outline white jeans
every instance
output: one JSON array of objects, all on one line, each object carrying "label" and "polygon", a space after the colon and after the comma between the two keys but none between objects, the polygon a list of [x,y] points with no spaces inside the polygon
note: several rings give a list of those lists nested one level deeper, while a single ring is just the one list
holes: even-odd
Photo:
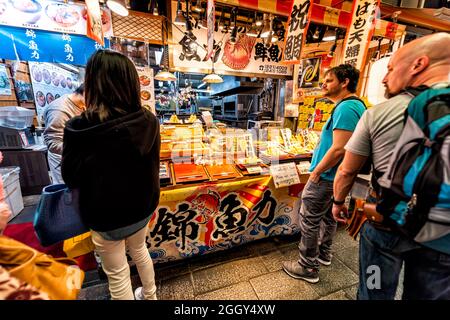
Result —
[{"label": "white jeans", "polygon": [[146,300],[156,299],[156,294],[155,275],[152,261],[148,250],[145,243],[146,235],[148,231],[148,226],[146,226],[134,234],[126,239],[115,241],[106,240],[99,234],[94,231],[91,232],[92,236],[92,240],[96,248],[96,252],[100,255],[103,269],[108,278],[110,292],[112,300],[134,300],[134,296],[131,283],[130,274],[130,270],[126,255],[126,246],[128,246],[129,252],[137,268],[143,287],[142,292]]}]

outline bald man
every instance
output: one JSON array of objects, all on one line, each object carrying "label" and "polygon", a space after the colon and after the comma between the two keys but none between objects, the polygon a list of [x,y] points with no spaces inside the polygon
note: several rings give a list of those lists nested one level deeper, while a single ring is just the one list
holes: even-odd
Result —
[{"label": "bald man", "polygon": [[[394,53],[389,62],[387,73],[383,80],[386,90],[387,101],[377,105],[365,112],[345,148],[346,152],[335,179],[333,188],[335,203],[344,200],[353,185],[358,172],[370,155],[372,157],[373,169],[372,186],[377,187],[377,180],[387,169],[389,160],[403,129],[404,112],[413,96],[406,88],[415,88],[419,91],[425,88],[437,88],[449,86],[450,64],[450,55],[447,50],[450,46],[450,35],[445,33],[437,33],[413,41],[402,47]],[[394,299],[399,281],[399,276],[403,263],[405,270],[403,286],[403,299],[450,299],[450,255],[423,247],[383,225],[376,224],[368,220],[361,229],[360,238],[359,277],[358,299]],[[335,220],[344,222],[347,211],[344,205],[334,204],[332,210]]]}]

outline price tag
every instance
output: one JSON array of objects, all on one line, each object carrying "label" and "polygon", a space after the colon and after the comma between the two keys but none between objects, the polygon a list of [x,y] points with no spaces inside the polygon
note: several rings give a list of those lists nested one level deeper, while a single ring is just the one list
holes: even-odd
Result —
[{"label": "price tag", "polygon": [[29,143],[27,138],[25,132],[21,131],[19,133],[24,147],[30,146],[29,145]]},{"label": "price tag", "polygon": [[300,174],[308,174],[311,164],[309,161],[301,161],[298,165],[297,163],[297,167]]},{"label": "price tag", "polygon": [[247,169],[247,170],[249,174],[261,174],[262,172],[262,168],[259,166],[250,166],[245,168]]},{"label": "price tag", "polygon": [[284,187],[292,185],[299,184],[300,180],[296,166],[294,162],[289,163],[275,165],[271,165],[270,172],[274,180],[275,187],[278,188]]}]

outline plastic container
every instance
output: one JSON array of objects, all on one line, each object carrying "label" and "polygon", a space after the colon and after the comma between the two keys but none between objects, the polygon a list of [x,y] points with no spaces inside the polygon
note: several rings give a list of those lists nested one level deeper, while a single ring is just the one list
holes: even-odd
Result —
[{"label": "plastic container", "polygon": [[30,110],[22,107],[10,106],[6,107],[0,107],[0,125],[12,128],[23,129],[29,127],[33,124],[33,119],[35,114],[34,110]]},{"label": "plastic container", "polygon": [[20,171],[20,167],[14,166],[9,167],[0,167],[0,173],[3,183],[5,201],[10,208],[12,214],[10,220],[20,213],[24,209],[24,205],[20,185],[19,177]]}]

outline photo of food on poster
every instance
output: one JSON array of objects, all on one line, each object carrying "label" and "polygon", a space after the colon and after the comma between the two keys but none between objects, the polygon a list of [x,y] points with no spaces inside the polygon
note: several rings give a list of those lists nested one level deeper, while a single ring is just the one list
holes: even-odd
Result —
[{"label": "photo of food on poster", "polygon": [[[85,5],[80,3],[64,3],[63,1],[39,0],[0,0],[0,25],[5,25],[26,28],[30,28],[65,33],[86,35],[87,29],[87,10]],[[113,35],[111,13],[109,9],[105,8],[101,8],[102,31],[105,37],[109,37]]]},{"label": "photo of food on poster", "polygon": [[32,83],[34,99],[36,106],[38,122],[41,118],[44,110],[46,106],[63,95],[71,93],[79,86],[79,76],[77,73],[69,71],[55,64],[45,63],[29,62],[30,74]]},{"label": "photo of food on poster", "polygon": [[143,107],[147,109],[156,114],[155,107],[155,101],[153,73],[153,69],[146,67],[136,67],[138,72],[141,89],[141,102]]},{"label": "photo of food on poster", "polygon": [[4,95],[9,96],[12,94],[10,82],[6,67],[4,65],[0,65],[0,95]]}]

